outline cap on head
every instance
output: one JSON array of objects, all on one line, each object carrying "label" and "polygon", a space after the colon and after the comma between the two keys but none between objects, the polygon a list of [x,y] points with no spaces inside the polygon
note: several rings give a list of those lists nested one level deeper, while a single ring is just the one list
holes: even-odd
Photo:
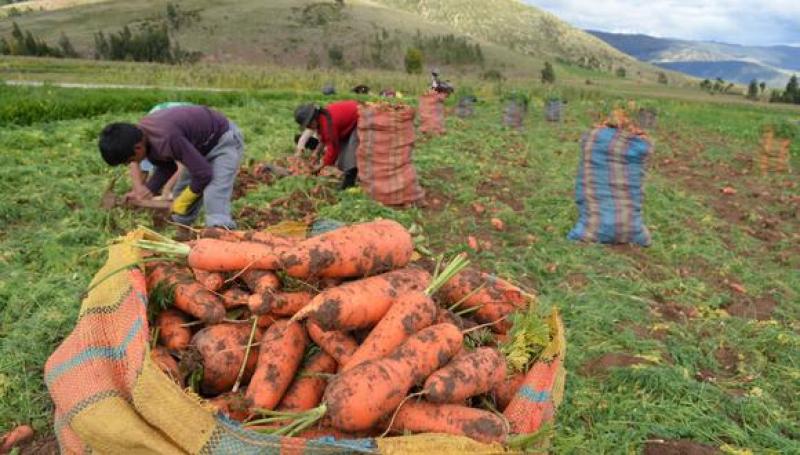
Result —
[{"label": "cap on head", "polygon": [[306,128],[316,116],[318,112],[318,107],[313,104],[304,104],[299,106],[295,109],[294,116],[295,120],[301,127]]}]

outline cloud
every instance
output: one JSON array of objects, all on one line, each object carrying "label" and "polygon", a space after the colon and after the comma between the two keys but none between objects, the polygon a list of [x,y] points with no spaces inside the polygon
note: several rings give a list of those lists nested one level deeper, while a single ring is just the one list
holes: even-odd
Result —
[{"label": "cloud", "polygon": [[771,0],[767,2],[758,2],[739,0],[706,0],[702,2],[693,0],[523,0],[528,3],[550,12],[580,28],[625,33],[641,33],[655,36],[695,40],[719,41],[738,44],[755,45],[787,44],[800,42],[800,0]]}]

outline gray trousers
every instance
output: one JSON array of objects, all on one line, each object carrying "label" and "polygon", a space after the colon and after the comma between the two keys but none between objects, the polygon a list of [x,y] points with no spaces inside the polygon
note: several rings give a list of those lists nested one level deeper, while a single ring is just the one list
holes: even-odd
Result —
[{"label": "gray trousers", "polygon": [[[205,207],[205,227],[225,227],[231,229],[235,228],[236,224],[231,217],[231,199],[235,180],[244,151],[244,142],[242,133],[234,123],[230,122],[228,131],[221,136],[217,144],[206,156],[212,168],[213,174],[211,182],[206,186],[201,197],[192,205],[186,215],[172,215],[172,220],[183,225],[191,226],[198,216],[202,207]],[[177,197],[191,182],[191,174],[185,168],[173,189],[173,196]]]},{"label": "gray trousers", "polygon": [[339,143],[340,148],[340,152],[336,162],[337,168],[344,172],[346,172],[357,167],[356,158],[356,153],[359,143],[357,128],[354,128],[350,135]]}]

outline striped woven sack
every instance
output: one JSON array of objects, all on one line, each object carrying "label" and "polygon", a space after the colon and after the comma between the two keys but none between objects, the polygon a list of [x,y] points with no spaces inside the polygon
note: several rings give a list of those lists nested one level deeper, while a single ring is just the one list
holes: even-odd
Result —
[{"label": "striped woven sack", "polygon": [[434,135],[444,134],[446,132],[445,125],[445,116],[444,101],[448,95],[443,93],[433,92],[429,92],[419,97],[419,106],[420,132],[427,134]]},{"label": "striped woven sack", "polygon": [[424,192],[420,186],[412,159],[415,137],[413,120],[415,115],[414,109],[406,105],[394,105],[386,103],[367,103],[359,106],[359,115],[358,130],[359,144],[356,155],[360,184],[363,190],[372,198],[386,205],[393,206],[406,206],[418,201],[424,197]]},{"label": "striped woven sack", "polygon": [[610,127],[603,126],[595,128],[581,139],[581,153],[575,188],[575,198],[579,213],[579,220],[568,235],[571,240],[614,244],[623,243],[631,243],[646,246],[651,244],[651,236],[643,221],[642,208],[644,196],[644,182],[646,159],[653,149],[652,143],[644,133]]}]

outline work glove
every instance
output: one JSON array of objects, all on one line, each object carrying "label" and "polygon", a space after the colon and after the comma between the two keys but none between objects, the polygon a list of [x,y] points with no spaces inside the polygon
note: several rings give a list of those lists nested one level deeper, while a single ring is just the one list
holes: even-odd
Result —
[{"label": "work glove", "polygon": [[179,215],[186,215],[189,211],[192,205],[199,199],[200,195],[195,193],[187,186],[174,200],[172,206],[172,213]]}]

